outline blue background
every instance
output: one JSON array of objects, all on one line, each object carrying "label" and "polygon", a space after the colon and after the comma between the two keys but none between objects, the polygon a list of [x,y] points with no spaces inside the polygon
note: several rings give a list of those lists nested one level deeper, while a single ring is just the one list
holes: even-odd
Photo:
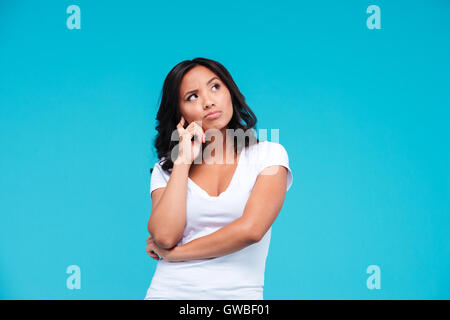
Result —
[{"label": "blue background", "polygon": [[[281,212],[274,225],[266,270],[264,299],[450,299],[450,196],[449,147],[450,1],[332,1],[303,2],[297,1],[166,1],[1,1],[0,8],[0,299],[143,299],[157,263],[145,254],[146,226],[151,207],[149,170],[158,159],[152,144],[155,134],[157,103],[165,76],[176,63],[199,56],[217,60],[228,68],[258,119],[258,129],[280,129],[280,143],[287,149],[294,178]],[[77,264],[81,269],[81,290],[66,289],[66,267]],[[81,30],[68,30],[66,8],[74,3],[81,8]],[[374,4],[381,8],[381,30],[368,30],[366,7]],[[378,265],[381,270],[381,289],[369,290],[366,285],[368,265]]]}]

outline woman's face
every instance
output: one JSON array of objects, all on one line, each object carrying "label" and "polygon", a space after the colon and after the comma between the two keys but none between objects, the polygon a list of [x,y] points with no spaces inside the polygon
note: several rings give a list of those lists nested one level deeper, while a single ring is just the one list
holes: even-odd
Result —
[{"label": "woman's face", "polygon": [[[201,121],[202,127],[204,131],[212,128],[220,130],[225,129],[233,115],[233,108],[230,93],[228,89],[218,76],[209,69],[203,66],[196,66],[185,74],[182,80],[180,87],[179,101],[180,111],[185,120],[189,123],[196,121]],[[205,116],[212,111],[220,111],[219,117],[209,118]]]}]

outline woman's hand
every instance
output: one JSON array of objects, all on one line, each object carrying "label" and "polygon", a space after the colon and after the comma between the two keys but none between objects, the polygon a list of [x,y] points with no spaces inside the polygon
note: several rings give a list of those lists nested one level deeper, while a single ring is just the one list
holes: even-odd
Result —
[{"label": "woman's hand", "polygon": [[151,241],[152,237],[151,234],[147,239],[146,243],[147,241],[146,251],[150,257],[156,260],[160,260],[160,258],[156,252],[154,251],[153,244],[155,242]]},{"label": "woman's hand", "polygon": [[165,260],[170,262],[183,261],[179,255],[178,256],[179,250],[180,252],[179,247],[175,247],[171,249],[164,249],[158,246],[154,241],[151,235],[147,238],[147,242],[146,251],[149,255],[151,257],[156,260],[164,259]]},{"label": "woman's hand", "polygon": [[[206,136],[200,124],[194,121],[189,124],[185,129],[184,127],[186,122],[183,116],[177,126],[177,130],[179,135],[179,145],[178,156],[174,163],[179,164],[191,164],[197,157],[201,151],[201,147],[202,143],[206,142]],[[196,137],[194,141],[192,141],[192,137]]]}]

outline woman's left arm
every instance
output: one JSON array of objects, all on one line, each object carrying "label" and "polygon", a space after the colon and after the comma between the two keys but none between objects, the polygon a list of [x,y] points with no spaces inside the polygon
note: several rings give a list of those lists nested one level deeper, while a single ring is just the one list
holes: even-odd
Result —
[{"label": "woman's left arm", "polygon": [[155,243],[150,240],[147,251],[154,251],[164,259],[171,262],[213,258],[231,254],[259,241],[266,233],[271,226],[281,210],[286,195],[287,173],[287,169],[282,166],[276,165],[266,167],[258,176],[251,194],[245,207],[243,215],[239,218],[218,230],[208,235],[195,239],[188,243],[169,249],[163,249],[158,247]]}]

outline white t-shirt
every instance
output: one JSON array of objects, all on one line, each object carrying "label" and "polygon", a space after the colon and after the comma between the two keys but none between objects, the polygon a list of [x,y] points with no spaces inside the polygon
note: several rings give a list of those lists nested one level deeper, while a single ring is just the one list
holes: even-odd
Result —
[{"label": "white t-shirt", "polygon": [[[263,291],[265,264],[270,242],[271,232],[271,227],[260,241],[234,253],[215,258],[177,262],[169,262],[165,260],[159,260],[145,299],[162,299],[173,300],[186,299],[237,300],[263,299]],[[259,173],[265,168],[272,165],[282,165],[288,169],[287,190],[292,186],[293,177],[289,164],[288,154],[281,144],[269,141],[261,141],[256,144],[242,148],[234,174],[226,190],[217,196],[211,196],[188,177],[186,208],[186,225],[182,238],[177,245],[182,245],[195,239],[213,233],[241,216]],[[150,193],[157,188],[166,187],[170,176],[157,161],[152,172],[150,187]]]}]

